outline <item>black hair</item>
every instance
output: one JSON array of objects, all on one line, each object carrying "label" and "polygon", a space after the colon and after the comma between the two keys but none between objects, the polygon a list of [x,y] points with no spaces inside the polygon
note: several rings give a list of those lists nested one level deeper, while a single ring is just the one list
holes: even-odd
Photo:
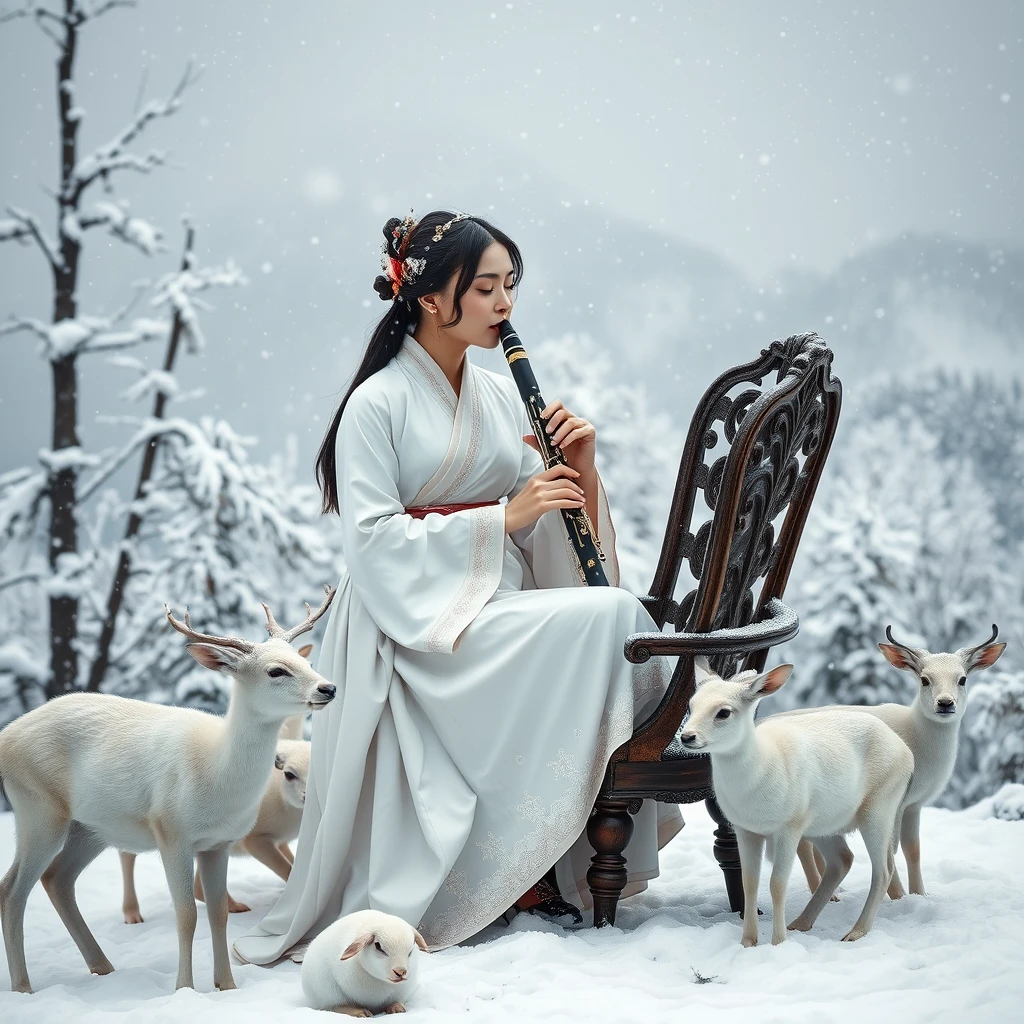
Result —
[{"label": "black hair", "polygon": [[[417,298],[443,290],[453,275],[458,275],[453,297],[454,311],[452,321],[439,326],[449,328],[458,324],[462,317],[461,298],[468,290],[475,277],[483,252],[494,242],[502,244],[507,250],[513,266],[513,288],[520,282],[523,266],[519,248],[509,237],[481,218],[471,216],[451,224],[437,243],[432,240],[437,229],[456,215],[447,211],[434,211],[423,216],[402,240],[402,252],[406,258],[425,261],[421,273],[393,294],[391,281],[383,275],[377,277],[373,285],[380,297],[391,302],[391,307],[373,330],[361,362],[329,425],[315,461],[315,478],[322,494],[323,514],[339,512],[336,472],[336,439],[343,412],[354,390],[391,361],[401,349],[406,333],[417,328],[422,310]],[[382,229],[390,254],[395,251],[395,230],[403,222],[392,217]]]}]

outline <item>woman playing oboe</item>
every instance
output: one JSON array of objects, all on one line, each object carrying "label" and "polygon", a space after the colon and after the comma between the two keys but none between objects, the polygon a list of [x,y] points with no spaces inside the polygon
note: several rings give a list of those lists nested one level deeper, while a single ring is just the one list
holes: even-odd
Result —
[{"label": "woman playing oboe", "polygon": [[[498,324],[510,317],[523,263],[513,240],[480,218],[439,210],[418,220],[391,218],[384,229],[384,272],[373,285],[389,306],[326,433],[316,466],[325,511],[339,514],[345,562],[316,667],[338,688],[338,698],[313,721],[311,769],[294,867],[280,899],[253,931],[235,941],[240,956],[266,964],[300,946],[341,915],[367,907],[395,914],[417,926],[433,949],[461,941],[514,906],[576,916],[591,906],[585,878],[592,854],[584,828],[611,753],[655,707],[669,678],[657,659],[637,668],[622,656],[627,635],[656,628],[637,598],[618,588],[614,530],[595,463],[595,428],[556,400],[543,409],[548,435],[567,463],[544,470],[523,402],[504,365],[483,370],[467,358],[468,348],[498,349]],[[624,896],[639,891],[658,870],[657,851],[682,825],[677,808],[644,804],[627,851],[629,878]],[[560,510],[585,508],[602,544],[608,586],[584,586]]]}]

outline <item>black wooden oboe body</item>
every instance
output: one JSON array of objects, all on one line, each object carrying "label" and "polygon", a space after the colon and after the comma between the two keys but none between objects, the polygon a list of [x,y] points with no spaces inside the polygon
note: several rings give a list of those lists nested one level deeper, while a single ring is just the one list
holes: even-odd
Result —
[{"label": "black wooden oboe body", "polygon": [[[556,465],[568,465],[563,451],[553,445],[545,428],[546,422],[539,414],[546,407],[526,353],[518,336],[508,320],[499,324],[499,335],[511,372],[525,405],[540,448],[540,453],[546,469]],[[592,523],[585,509],[562,508],[561,512],[570,541],[578,558],[581,577],[589,586],[609,586],[601,563],[605,557],[595,541]]]}]

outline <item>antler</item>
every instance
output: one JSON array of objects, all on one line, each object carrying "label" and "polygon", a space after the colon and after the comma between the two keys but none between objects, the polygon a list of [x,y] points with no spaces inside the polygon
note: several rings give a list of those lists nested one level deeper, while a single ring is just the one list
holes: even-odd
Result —
[{"label": "antler", "polygon": [[998,629],[997,625],[993,623],[991,636],[981,644],[974,647],[964,648],[956,652],[962,656],[969,657],[975,653],[995,642],[998,636]]},{"label": "antler", "polygon": [[895,640],[892,634],[891,624],[886,626],[885,634],[890,644],[901,649],[916,655],[920,653],[917,649],[912,648]]},{"label": "antler", "polygon": [[197,632],[191,628],[190,617],[186,607],[184,623],[174,618],[169,606],[165,604],[165,610],[168,621],[178,631],[193,641],[229,648],[245,653],[249,653],[253,651],[255,645],[251,642],[240,638],[230,637],[220,637]]},{"label": "antler", "polygon": [[330,605],[337,589],[325,584],[326,599],[314,614],[308,601],[305,605],[307,616],[304,622],[285,631],[276,621],[267,604],[262,605],[265,611],[267,618],[266,628],[271,638],[277,638],[290,642],[303,633],[311,630],[316,621],[324,614]]}]

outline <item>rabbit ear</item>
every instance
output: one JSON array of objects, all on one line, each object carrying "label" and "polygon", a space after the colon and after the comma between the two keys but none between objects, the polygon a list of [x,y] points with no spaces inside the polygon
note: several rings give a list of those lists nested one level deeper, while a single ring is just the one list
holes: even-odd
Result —
[{"label": "rabbit ear", "polygon": [[363,950],[366,946],[375,941],[375,937],[374,933],[367,933],[356,938],[344,951],[339,959],[344,961],[356,955]]},{"label": "rabbit ear", "polygon": [[419,932],[414,929],[414,936],[415,944],[421,951],[428,952],[429,949],[427,944]]}]

